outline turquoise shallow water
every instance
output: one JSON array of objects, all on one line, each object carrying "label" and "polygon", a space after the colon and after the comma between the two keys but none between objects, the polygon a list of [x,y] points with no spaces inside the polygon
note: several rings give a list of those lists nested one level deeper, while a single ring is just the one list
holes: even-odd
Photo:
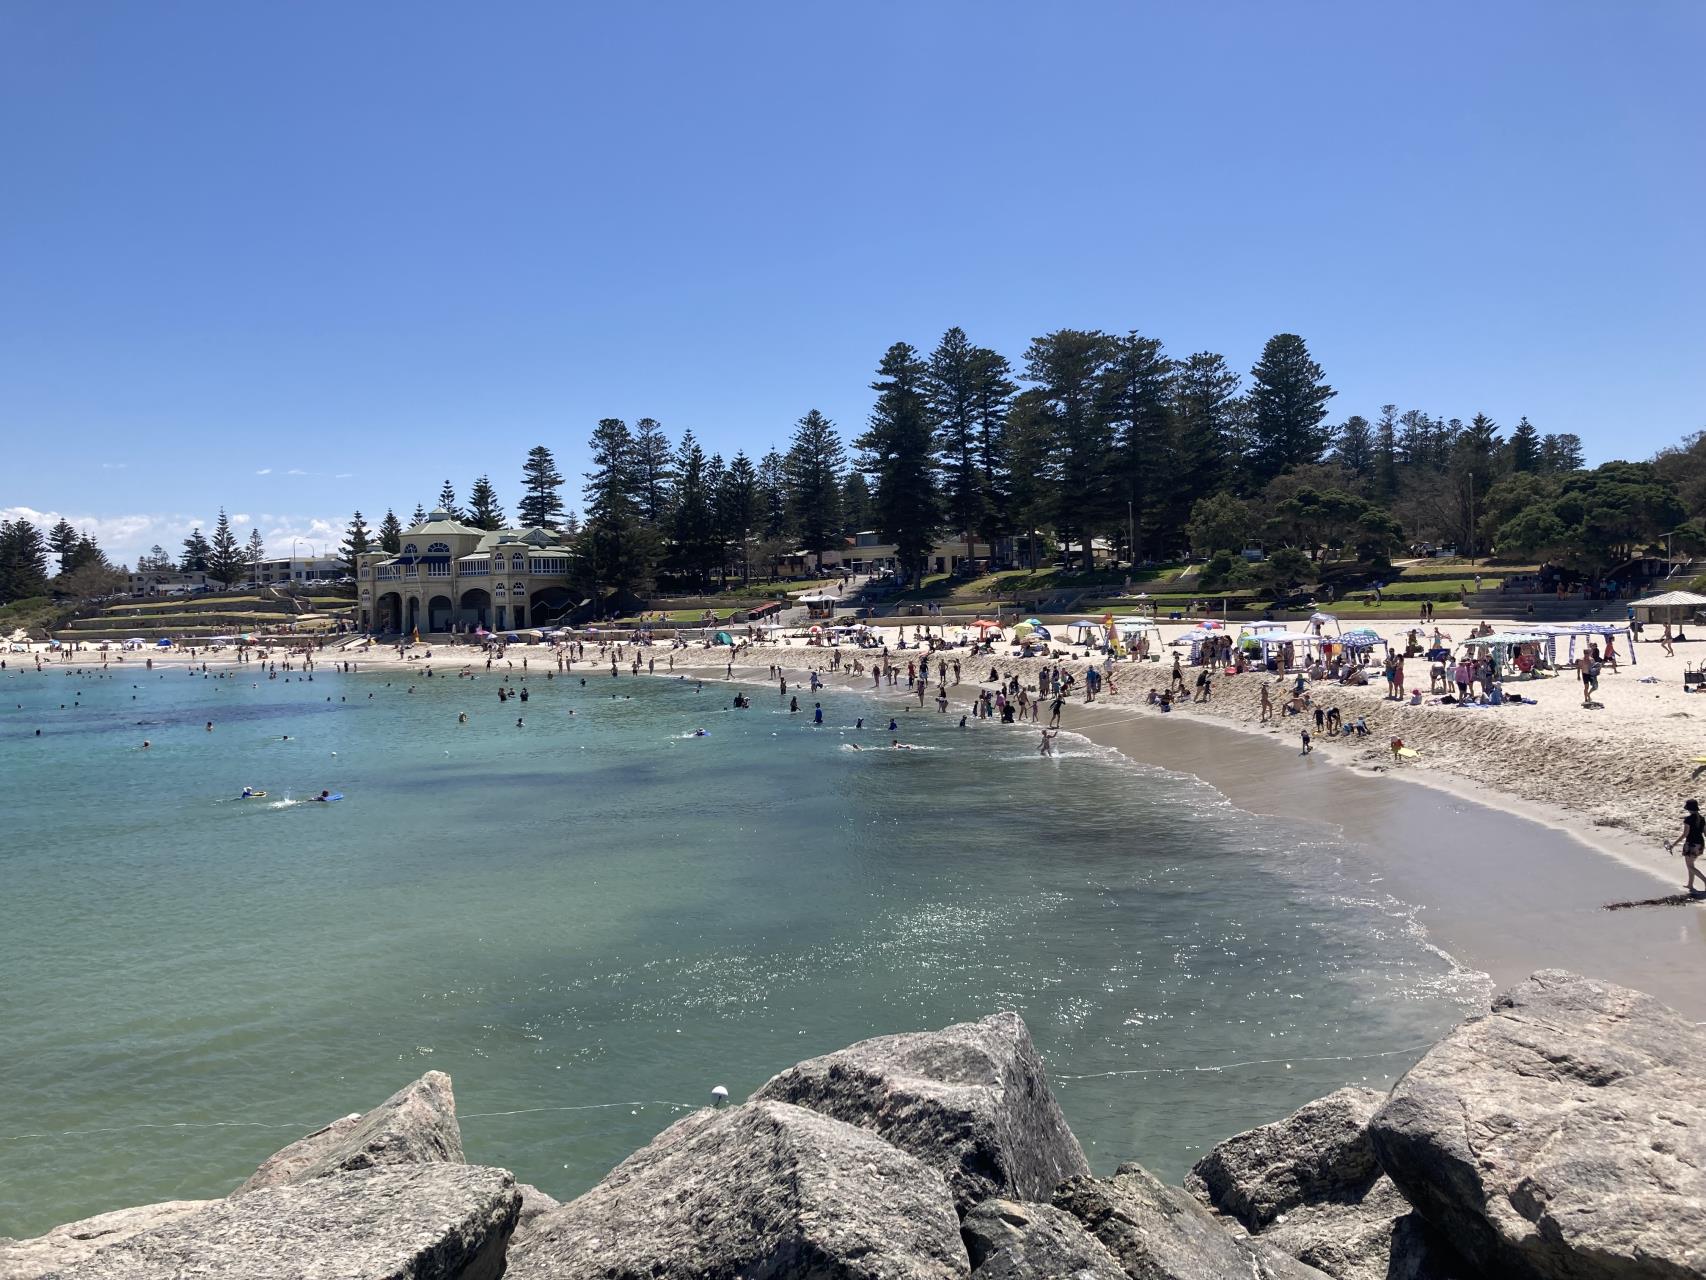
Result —
[{"label": "turquoise shallow water", "polygon": [[[1207,1145],[1350,1081],[1388,1082],[1473,1004],[1480,984],[1429,946],[1410,909],[1365,881],[1354,843],[1234,810],[1210,787],[1069,738],[1063,758],[1038,759],[1033,733],[912,716],[905,737],[931,750],[851,752],[889,737],[850,729],[855,715],[886,716],[889,704],[862,695],[828,694],[824,730],[759,688],[751,711],[729,711],[726,686],[626,678],[529,679],[530,703],[498,705],[497,680],[368,674],[267,681],[252,666],[229,678],[117,669],[107,678],[5,671],[0,759],[6,828],[0,871],[0,1234],[30,1234],[83,1214],[155,1199],[223,1194],[275,1148],[337,1115],[365,1108],[428,1068],[453,1074],[469,1159],[506,1166],[561,1198],[578,1192],[720,1082],[739,1098],[784,1065],[866,1036],[1019,1009],[1048,1059],[1067,1115],[1099,1170],[1134,1157],[1176,1180]],[[326,787],[346,794],[337,805],[290,803]],[[268,801],[235,800],[245,783],[268,789]]]}]

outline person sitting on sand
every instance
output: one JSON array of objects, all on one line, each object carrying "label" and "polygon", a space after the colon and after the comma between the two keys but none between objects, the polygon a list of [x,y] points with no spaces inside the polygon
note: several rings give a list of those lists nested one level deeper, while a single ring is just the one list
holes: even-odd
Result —
[{"label": "person sitting on sand", "polygon": [[[1687,880],[1684,887],[1691,897],[1706,894],[1706,873],[1697,869],[1697,861],[1706,851],[1706,816],[1702,816],[1698,799],[1688,799],[1684,805],[1685,813],[1682,830],[1677,838],[1667,843],[1667,851],[1673,850],[1679,841],[1682,845],[1682,854],[1687,872]],[[1697,877],[1701,880],[1701,890],[1695,890],[1695,881]]]}]

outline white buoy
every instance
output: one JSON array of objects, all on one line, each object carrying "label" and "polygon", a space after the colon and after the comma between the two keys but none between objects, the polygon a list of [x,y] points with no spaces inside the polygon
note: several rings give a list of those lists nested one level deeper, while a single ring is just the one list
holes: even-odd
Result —
[{"label": "white buoy", "polygon": [[727,1101],[729,1095],[726,1087],[720,1084],[712,1088],[711,1093],[713,1100],[713,1105],[719,1107]]}]

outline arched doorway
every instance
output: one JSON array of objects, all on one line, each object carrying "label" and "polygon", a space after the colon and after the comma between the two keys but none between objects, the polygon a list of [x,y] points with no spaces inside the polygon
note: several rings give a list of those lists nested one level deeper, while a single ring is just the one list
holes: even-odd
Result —
[{"label": "arched doorway", "polygon": [[474,588],[461,593],[460,608],[463,621],[475,626],[489,627],[491,619],[491,594],[484,589]]},{"label": "arched doorway", "polygon": [[420,608],[421,602],[418,596],[411,595],[407,600],[406,609],[406,622],[405,631],[411,633],[418,631],[420,624]]},{"label": "arched doorway", "polygon": [[451,628],[452,612],[453,606],[449,596],[437,595],[430,599],[427,606],[428,630],[435,633],[448,632]]},{"label": "arched doorway", "polygon": [[566,586],[550,586],[534,591],[530,599],[531,613],[536,626],[544,625],[548,622],[559,622],[575,602],[574,596]]},{"label": "arched doorway", "polygon": [[402,630],[403,608],[401,593],[395,592],[386,592],[378,597],[374,622],[375,630],[382,633],[394,633]]}]

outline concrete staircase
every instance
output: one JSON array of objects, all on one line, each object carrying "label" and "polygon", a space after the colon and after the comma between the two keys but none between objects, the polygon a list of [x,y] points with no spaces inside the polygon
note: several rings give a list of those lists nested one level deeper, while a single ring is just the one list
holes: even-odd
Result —
[{"label": "concrete staircase", "polygon": [[1627,600],[1584,600],[1572,595],[1560,601],[1554,593],[1528,593],[1486,590],[1469,593],[1465,602],[1467,611],[1476,616],[1545,622],[1598,621],[1622,620],[1627,617]]}]

